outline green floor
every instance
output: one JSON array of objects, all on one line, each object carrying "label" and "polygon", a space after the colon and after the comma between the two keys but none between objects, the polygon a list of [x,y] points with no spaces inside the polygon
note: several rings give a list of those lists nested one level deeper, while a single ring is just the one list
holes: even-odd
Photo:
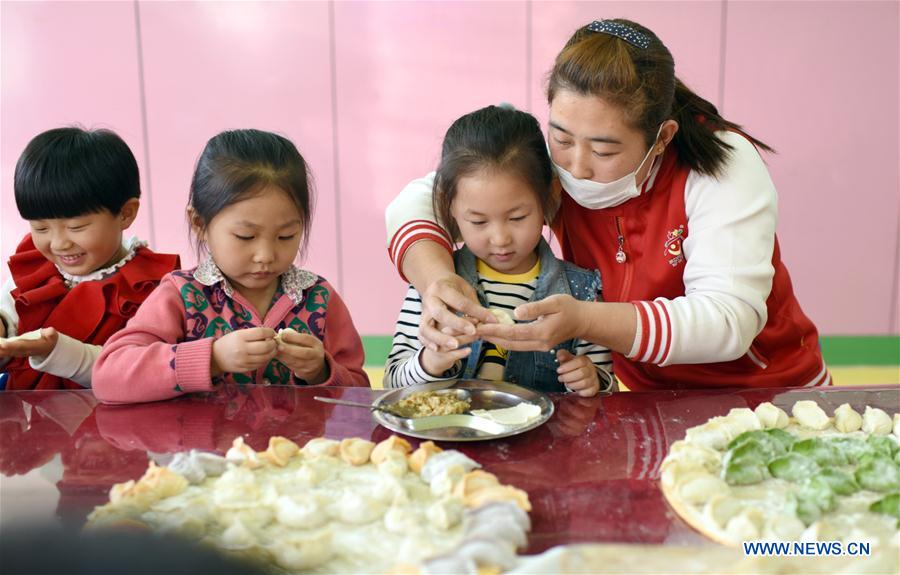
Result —
[{"label": "green floor", "polygon": [[[889,384],[900,384],[900,337],[894,336],[823,336],[822,341],[822,348],[832,376],[833,385],[843,386]],[[389,350],[391,340],[390,336],[363,336],[363,343],[366,350],[367,362],[365,368],[373,388],[380,389],[384,371],[383,366]]]}]

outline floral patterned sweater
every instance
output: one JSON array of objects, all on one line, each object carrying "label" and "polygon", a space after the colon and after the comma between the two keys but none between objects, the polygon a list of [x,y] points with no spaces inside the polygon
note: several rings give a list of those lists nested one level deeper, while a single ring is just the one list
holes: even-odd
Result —
[{"label": "floral patterned sweater", "polygon": [[363,369],[364,353],[361,340],[345,304],[333,287],[324,279],[310,272],[294,267],[284,274],[266,316],[261,319],[253,306],[231,286],[210,258],[193,270],[181,270],[166,275],[124,328],[108,340],[94,366],[93,389],[97,398],[106,403],[129,403],[161,400],[192,392],[211,391],[217,383],[227,382],[241,384],[306,384],[278,360],[273,360],[265,367],[249,373],[228,373],[212,378],[211,373],[212,344],[218,338],[235,330],[254,327],[289,328],[314,335],[322,341],[331,376],[322,385],[368,386],[368,379]]}]

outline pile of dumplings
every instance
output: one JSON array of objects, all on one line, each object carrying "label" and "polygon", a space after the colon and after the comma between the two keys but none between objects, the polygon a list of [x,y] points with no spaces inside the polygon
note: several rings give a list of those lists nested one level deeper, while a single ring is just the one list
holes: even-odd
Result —
[{"label": "pile of dumplings", "polygon": [[239,555],[275,565],[291,572],[384,572],[399,568],[413,573],[474,572],[486,568],[508,570],[516,564],[516,551],[526,547],[531,505],[525,492],[500,483],[497,477],[480,469],[480,465],[460,452],[438,448],[433,442],[424,442],[415,450],[402,438],[393,436],[377,444],[357,437],[339,441],[317,437],[301,447],[284,437],[271,437],[266,451],[256,452],[238,436],[224,457],[194,450],[177,454],[164,468],[152,463],[142,478],[113,486],[108,503],[95,509],[88,518],[87,529],[127,527],[180,534]]}]

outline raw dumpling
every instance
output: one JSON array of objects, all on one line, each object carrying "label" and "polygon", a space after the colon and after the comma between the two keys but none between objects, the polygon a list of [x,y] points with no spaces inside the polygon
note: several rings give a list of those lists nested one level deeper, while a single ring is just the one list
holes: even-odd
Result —
[{"label": "raw dumpling", "polygon": [[830,424],[830,419],[827,415],[818,405],[815,401],[807,400],[795,402],[792,411],[793,416],[801,426],[811,429],[820,431],[826,429]]},{"label": "raw dumpling", "polygon": [[315,438],[308,441],[304,446],[302,450],[303,454],[310,458],[325,457],[338,457],[340,454],[340,443],[334,440],[323,438]]},{"label": "raw dumpling", "polygon": [[357,466],[363,465],[368,462],[371,454],[375,446],[375,443],[359,438],[348,438],[341,441],[339,450],[341,458],[346,462],[352,465]]},{"label": "raw dumpling", "polygon": [[276,518],[278,522],[289,527],[304,528],[311,528],[318,527],[326,521],[327,517],[317,497],[307,492],[303,492],[290,496],[282,496],[278,498],[276,506]]},{"label": "raw dumpling", "polygon": [[785,411],[769,402],[764,402],[757,406],[754,412],[762,425],[764,429],[783,429],[787,427],[789,423],[789,418]]},{"label": "raw dumpling", "polygon": [[464,509],[461,503],[457,500],[453,498],[444,498],[430,505],[426,510],[426,517],[433,526],[443,530],[448,530],[455,526],[462,520]]},{"label": "raw dumpling", "polygon": [[191,450],[188,452],[182,452],[176,453],[167,467],[172,471],[186,477],[191,484],[200,484],[209,476],[220,476],[227,468],[227,460],[223,457],[215,454],[197,451],[198,450]]},{"label": "raw dumpling", "polygon": [[225,457],[227,461],[240,465],[244,465],[252,469],[258,468],[263,465],[256,451],[244,442],[243,437],[238,436],[234,440],[232,446],[226,453]]},{"label": "raw dumpling", "polygon": [[494,315],[500,325],[515,325],[515,321],[508,311],[504,309],[494,308],[490,308],[490,312]]},{"label": "raw dumpling", "polygon": [[843,433],[847,433],[859,430],[862,426],[863,420],[859,413],[854,410],[848,403],[843,403],[834,411],[834,425],[837,430]]},{"label": "raw dumpling", "polygon": [[867,406],[862,419],[862,430],[867,433],[882,435],[890,434],[893,426],[890,417],[883,410]]},{"label": "raw dumpling", "polygon": [[298,445],[292,441],[283,437],[277,436],[272,436],[269,440],[269,444],[267,450],[260,455],[271,463],[280,467],[285,466],[290,459],[292,457],[298,453],[300,449]]},{"label": "raw dumpling", "polygon": [[409,466],[415,473],[420,473],[428,458],[435,454],[442,452],[443,450],[431,441],[427,441],[420,444],[418,448],[409,456]]},{"label": "raw dumpling", "polygon": [[389,452],[394,451],[401,453],[404,457],[412,451],[412,447],[406,440],[394,435],[377,444],[372,451],[370,458],[372,462],[377,465],[386,459]]},{"label": "raw dumpling", "polygon": [[279,566],[291,570],[305,570],[313,568],[329,560],[333,554],[332,541],[332,535],[330,531],[324,530],[314,535],[299,535],[288,532],[277,538],[274,544],[270,545],[268,549]]},{"label": "raw dumpling", "polygon": [[428,458],[421,470],[421,475],[422,479],[429,483],[441,472],[455,465],[461,466],[466,473],[482,466],[457,450],[447,450],[435,454]]}]

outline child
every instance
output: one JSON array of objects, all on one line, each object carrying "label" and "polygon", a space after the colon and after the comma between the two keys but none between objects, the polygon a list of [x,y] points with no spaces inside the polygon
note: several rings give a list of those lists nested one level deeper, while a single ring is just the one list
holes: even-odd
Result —
[{"label": "child", "polygon": [[[20,216],[29,221],[32,233],[24,238],[9,261],[11,277],[0,291],[0,339],[0,369],[9,373],[5,389],[18,390],[79,388],[91,386],[91,369],[103,343],[123,326],[165,274],[179,267],[178,255],[157,254],[146,248],[146,242],[133,238],[123,241],[123,231],[130,227],[138,213],[140,192],[138,165],[128,146],[117,134],[107,130],[88,131],[72,127],[45,131],[30,141],[16,164],[14,180],[15,197]],[[27,339],[12,340],[4,339],[25,334]]]},{"label": "child", "polygon": [[[434,180],[434,208],[451,237],[466,244],[454,253],[455,271],[473,286],[481,304],[492,309],[501,321],[511,321],[511,311],[524,302],[540,300],[552,294],[569,294],[579,300],[598,301],[601,285],[599,274],[556,259],[542,235],[543,225],[554,210],[555,200],[551,190],[552,167],[537,119],[526,113],[512,109],[490,106],[461,117],[449,128],[443,143],[442,158]],[[385,387],[399,387],[454,377],[503,380],[546,392],[571,390],[586,397],[615,387],[609,350],[583,341],[568,340],[549,352],[508,352],[482,340],[446,353],[422,347],[418,339],[421,298],[411,285],[399,316],[385,372]]]},{"label": "child", "polygon": [[197,164],[191,187],[188,215],[193,233],[208,255],[195,269],[178,271],[167,275],[124,330],[115,335],[104,347],[94,370],[94,394],[105,403],[121,403],[161,400],[189,392],[208,391],[221,381],[234,383],[368,386],[368,379],[362,368],[364,355],[361,341],[343,301],[327,280],[292,265],[300,249],[307,244],[313,205],[306,162],[287,138],[253,129],[223,132],[209,140]]}]

